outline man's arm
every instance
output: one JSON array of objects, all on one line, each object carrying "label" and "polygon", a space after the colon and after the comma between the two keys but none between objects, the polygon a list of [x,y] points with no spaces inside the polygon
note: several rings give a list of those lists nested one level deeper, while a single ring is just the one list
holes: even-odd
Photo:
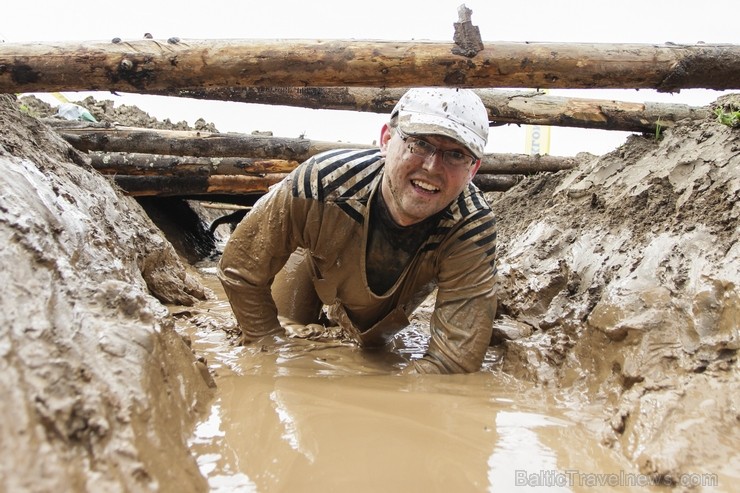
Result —
[{"label": "man's arm", "polygon": [[225,248],[218,266],[217,274],[224,288],[242,332],[242,342],[249,342],[265,335],[283,331],[278,319],[276,306],[271,294],[271,287],[274,276],[278,273],[297,246],[298,241],[293,222],[291,187],[291,176],[260,199],[233,232]]},{"label": "man's arm", "polygon": [[414,361],[410,370],[422,373],[462,373],[479,371],[491,339],[494,316],[496,312],[494,252],[495,236],[492,219],[486,219],[491,226],[486,228],[481,226],[475,240],[464,233],[454,243],[448,252],[443,252],[438,277],[438,288],[435,306],[430,322],[431,337],[428,350],[422,359]]},{"label": "man's arm", "polygon": [[412,362],[413,371],[420,373],[469,373],[479,371],[491,338],[493,318],[495,314],[495,297],[491,295],[445,303],[435,309],[430,324],[431,337],[429,347],[423,358]]}]

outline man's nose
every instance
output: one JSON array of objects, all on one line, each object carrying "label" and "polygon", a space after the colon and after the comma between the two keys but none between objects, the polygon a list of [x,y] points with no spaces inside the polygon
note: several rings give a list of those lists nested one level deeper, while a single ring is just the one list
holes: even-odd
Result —
[{"label": "man's nose", "polygon": [[427,170],[442,169],[443,165],[444,151],[437,149],[430,155],[425,158],[423,162],[423,168]]}]

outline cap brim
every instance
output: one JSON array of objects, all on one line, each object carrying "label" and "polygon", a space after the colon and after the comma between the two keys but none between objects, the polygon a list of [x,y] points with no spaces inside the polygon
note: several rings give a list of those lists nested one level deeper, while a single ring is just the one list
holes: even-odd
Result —
[{"label": "cap brim", "polygon": [[478,135],[462,125],[455,122],[447,118],[415,112],[404,112],[402,111],[398,119],[398,126],[403,133],[410,135],[438,135],[448,137],[458,142],[469,150],[478,160],[484,155],[485,141]]}]

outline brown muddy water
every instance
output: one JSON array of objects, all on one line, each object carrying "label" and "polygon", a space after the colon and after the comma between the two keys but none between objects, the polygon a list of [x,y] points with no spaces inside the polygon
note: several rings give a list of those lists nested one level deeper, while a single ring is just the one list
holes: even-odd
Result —
[{"label": "brown muddy water", "polygon": [[204,263],[196,267],[216,297],[192,307],[169,307],[180,320],[177,326],[191,337],[196,354],[205,356],[217,382],[217,397],[188,442],[213,492],[340,491],[366,492],[389,491],[459,492],[614,491],[666,491],[656,486],[644,487],[646,480],[617,452],[601,445],[589,425],[600,419],[597,414],[561,400],[541,388],[528,388],[497,370],[501,355],[491,348],[482,371],[468,375],[400,376],[396,374],[411,357],[420,356],[427,342],[423,329],[413,326],[401,333],[390,348],[370,352],[339,343],[280,337],[242,347],[232,345],[220,326],[231,317],[231,310],[215,274],[215,264]]}]

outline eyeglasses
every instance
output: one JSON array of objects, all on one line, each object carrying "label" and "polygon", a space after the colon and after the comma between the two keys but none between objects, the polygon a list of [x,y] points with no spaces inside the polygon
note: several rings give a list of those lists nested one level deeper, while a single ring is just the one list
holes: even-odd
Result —
[{"label": "eyeglasses", "polygon": [[415,155],[425,159],[431,157],[438,152],[442,152],[442,162],[451,168],[459,169],[471,166],[477,160],[474,157],[457,150],[440,150],[434,145],[422,139],[404,134],[400,129],[397,129],[399,135],[407,146],[410,152]]}]

